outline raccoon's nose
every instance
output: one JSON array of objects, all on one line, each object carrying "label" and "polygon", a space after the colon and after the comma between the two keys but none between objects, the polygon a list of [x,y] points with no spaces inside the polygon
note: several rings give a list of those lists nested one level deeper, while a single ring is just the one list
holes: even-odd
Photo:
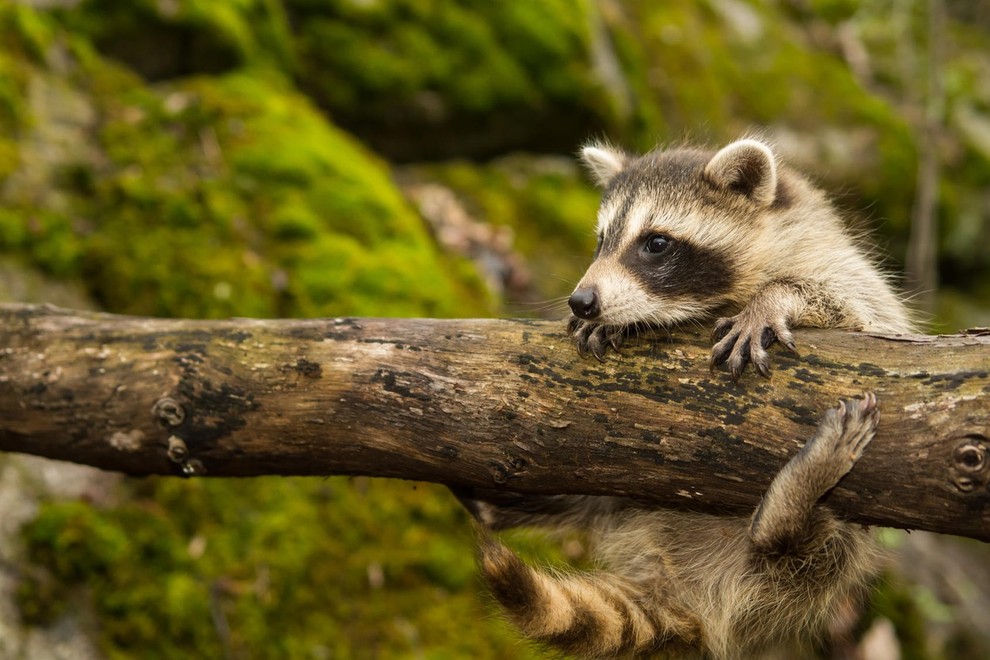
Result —
[{"label": "raccoon's nose", "polygon": [[582,319],[589,320],[596,318],[600,313],[600,308],[599,299],[595,287],[587,287],[575,290],[570,297],[568,303],[574,314]]}]

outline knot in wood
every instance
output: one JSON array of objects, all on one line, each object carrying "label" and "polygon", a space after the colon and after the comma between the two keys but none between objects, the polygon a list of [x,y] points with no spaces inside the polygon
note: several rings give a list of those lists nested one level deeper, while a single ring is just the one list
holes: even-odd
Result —
[{"label": "knot in wood", "polygon": [[177,401],[169,397],[163,397],[156,402],[152,409],[152,413],[169,426],[178,426],[184,421],[186,414],[183,406]]},{"label": "knot in wood", "polygon": [[172,436],[168,437],[167,454],[171,461],[177,463],[183,463],[188,456],[188,448],[185,442],[180,438],[176,436]]},{"label": "knot in wood", "polygon": [[497,462],[492,462],[490,465],[493,482],[500,485],[505,484],[508,480],[510,473],[506,466]]},{"label": "knot in wood", "polygon": [[198,459],[193,458],[185,461],[182,465],[182,471],[185,476],[201,476],[206,474],[206,469],[204,464]]},{"label": "knot in wood", "polygon": [[198,459],[190,457],[188,448],[184,440],[176,436],[170,436],[168,440],[167,454],[170,460],[180,466],[183,475],[191,477],[205,475],[207,471],[202,461]]},{"label": "knot in wood", "polygon": [[954,472],[952,480],[955,486],[962,492],[971,492],[979,487],[986,487],[990,478],[990,465],[988,465],[988,443],[987,438],[977,435],[971,435],[963,438],[954,451]]}]

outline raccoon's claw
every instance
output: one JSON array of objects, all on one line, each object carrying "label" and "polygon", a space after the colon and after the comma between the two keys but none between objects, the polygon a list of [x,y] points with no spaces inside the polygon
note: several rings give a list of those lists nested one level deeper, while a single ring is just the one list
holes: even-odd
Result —
[{"label": "raccoon's claw", "polygon": [[748,364],[752,363],[755,370],[765,378],[769,378],[771,373],[769,356],[767,349],[778,340],[791,351],[797,353],[793,337],[784,318],[770,319],[755,316],[745,310],[736,316],[718,319],[712,331],[713,346],[709,365],[712,370],[725,363],[733,381],[736,383]]},{"label": "raccoon's claw", "polygon": [[582,357],[590,354],[598,360],[603,361],[609,348],[619,353],[626,336],[624,328],[593,323],[572,316],[569,320],[567,325],[568,331],[575,343],[577,350]]}]

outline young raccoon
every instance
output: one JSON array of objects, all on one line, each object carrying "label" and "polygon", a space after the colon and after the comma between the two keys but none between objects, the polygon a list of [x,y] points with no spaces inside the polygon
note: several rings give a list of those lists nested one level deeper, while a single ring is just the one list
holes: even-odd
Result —
[{"label": "young raccoon", "polygon": [[[861,399],[845,401],[826,413],[814,435],[774,478],[756,512],[749,520],[644,508],[630,501],[608,497],[563,496],[506,498],[497,504],[467,500],[466,504],[484,526],[495,530],[524,524],[584,528],[595,535],[599,572],[558,575],[535,570],[486,533],[482,534],[479,565],[493,593],[525,635],[568,652],[596,657],[668,651],[695,651],[719,657],[743,656],[799,638],[814,638],[850,599],[859,595],[877,567],[874,546],[867,529],[838,521],[818,502],[852,467],[873,437],[879,417],[875,395],[868,393]],[[740,140],[715,153],[691,149],[658,151],[636,158],[605,146],[586,146],[581,155],[604,190],[598,221],[598,244],[594,261],[568,301],[575,317],[568,323],[579,350],[600,358],[636,328],[715,319],[712,366],[725,363],[736,380],[749,363],[769,377],[768,348],[775,340],[795,350],[790,328],[801,325],[903,333],[913,330],[906,310],[885,279],[844,229],[823,194],[797,174],[778,165],[770,148],[755,140]]]},{"label": "young raccoon", "polygon": [[604,191],[599,213],[595,259],[568,301],[574,315],[569,325],[579,349],[601,358],[609,346],[617,347],[626,333],[640,325],[666,325],[703,320],[723,313],[713,328],[712,367],[725,363],[736,380],[750,361],[763,376],[770,376],[767,349],[776,340],[795,351],[789,327],[802,326],[855,329],[894,334],[913,331],[906,308],[874,264],[850,236],[824,195],[798,174],[779,166],[770,148],[750,138],[736,142],[715,153],[691,149],[656,151],[637,159],[605,146],[587,146],[581,154]]}]

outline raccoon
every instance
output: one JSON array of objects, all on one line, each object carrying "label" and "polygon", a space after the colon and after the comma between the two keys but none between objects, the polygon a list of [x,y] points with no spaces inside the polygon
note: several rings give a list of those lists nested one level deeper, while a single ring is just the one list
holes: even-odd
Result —
[{"label": "raccoon", "polygon": [[585,146],[581,155],[599,184],[605,188],[598,219],[598,244],[594,260],[568,301],[574,315],[568,324],[579,349],[600,359],[609,347],[618,347],[625,336],[637,327],[695,322],[722,315],[713,326],[712,366],[725,365],[736,380],[750,362],[763,377],[771,375],[767,348],[776,341],[796,352],[790,328],[800,326],[839,328],[894,334],[913,332],[909,311],[867,253],[847,231],[823,193],[798,174],[779,165],[769,146],[756,140],[744,138],[714,153],[693,149],[658,151],[636,158],[604,145]]},{"label": "raccoon", "polygon": [[[622,498],[581,496],[507,497],[495,503],[461,498],[482,525],[478,565],[493,594],[525,636],[584,658],[671,652],[702,654],[720,658],[743,657],[798,640],[813,640],[851,599],[859,598],[877,569],[878,554],[868,529],[837,520],[819,501],[853,466],[873,437],[879,418],[876,396],[866,393],[827,411],[813,436],[773,479],[758,509],[748,520],[646,508]],[[714,320],[711,367],[725,366],[736,381],[750,364],[764,377],[771,376],[768,349],[775,341],[796,352],[791,329],[798,326],[845,328],[897,334],[914,330],[907,309],[865,251],[847,232],[824,195],[801,176],[779,164],[769,145],[745,138],[716,152],[682,148],[634,157],[600,143],[583,148],[582,158],[604,191],[599,214],[595,258],[568,301],[574,315],[567,324],[579,351],[600,359],[641,328]],[[596,572],[552,574],[530,567],[488,532],[520,525],[584,528],[595,538]]]}]

